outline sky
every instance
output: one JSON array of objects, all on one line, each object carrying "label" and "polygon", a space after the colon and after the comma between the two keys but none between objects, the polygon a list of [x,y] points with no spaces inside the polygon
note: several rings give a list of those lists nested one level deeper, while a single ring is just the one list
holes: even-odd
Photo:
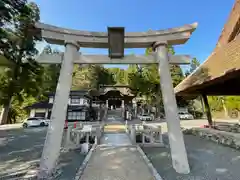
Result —
[{"label": "sky", "polygon": [[[152,30],[158,30],[176,27],[197,22],[198,26],[196,30],[192,35],[189,41],[183,45],[175,46],[176,54],[187,54],[198,59],[202,64],[211,53],[215,47],[222,30],[227,20],[234,3],[234,0],[153,0],[149,1],[145,0],[33,0],[40,7],[40,16],[42,22],[71,29],[85,30],[90,31],[107,31],[107,26],[116,26],[125,27],[125,31],[130,32],[134,32]],[[81,52],[85,54],[108,54],[107,50],[88,48],[81,48]],[[144,54],[144,49],[127,49],[124,53]],[[46,44],[44,43],[39,43],[38,46],[40,52]],[[65,49],[62,47],[53,46],[53,48],[58,48],[60,51]],[[125,66],[118,65],[117,67],[125,68]],[[114,65],[108,65],[108,67],[112,67]]]}]

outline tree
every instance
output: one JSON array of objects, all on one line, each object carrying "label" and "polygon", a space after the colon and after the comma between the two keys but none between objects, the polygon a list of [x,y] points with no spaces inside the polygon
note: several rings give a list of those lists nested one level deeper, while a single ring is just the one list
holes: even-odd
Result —
[{"label": "tree", "polygon": [[173,87],[176,87],[184,78],[184,77],[181,67],[178,65],[171,65],[170,68],[171,75],[173,83]]},{"label": "tree", "polygon": [[114,76],[111,71],[112,70],[107,69],[102,66],[98,65],[91,65],[83,67],[83,66],[76,65],[74,66],[73,79],[73,83],[72,88],[76,90],[81,89],[99,89],[100,85],[111,85],[116,84],[115,79],[114,81]]},{"label": "tree", "polygon": [[88,78],[89,76],[90,66],[84,66],[74,65],[73,75],[72,84],[72,89],[77,90],[82,89],[86,89],[90,88],[90,79]]},{"label": "tree", "polygon": [[39,10],[36,4],[32,3],[24,5],[21,10],[18,14],[13,14],[12,18],[13,22],[9,25],[3,26],[1,30],[5,32],[4,46],[1,46],[1,54],[9,61],[13,63],[13,66],[10,68],[6,68],[4,75],[2,75],[0,90],[2,94],[1,99],[1,103],[4,107],[1,124],[5,124],[9,122],[8,119],[8,114],[13,97],[17,97],[21,103],[23,97],[24,92],[28,95],[36,96],[39,92],[41,88],[42,79],[43,69],[34,59],[38,52],[35,46],[35,42],[38,38],[31,30],[35,23],[35,22],[39,20]]},{"label": "tree", "polygon": [[91,65],[89,70],[88,77],[88,78],[90,82],[90,88],[99,89],[100,85],[112,85],[116,83],[114,80],[113,74],[106,69],[102,66],[96,65]]},{"label": "tree", "polygon": [[190,65],[190,73],[191,73],[200,66],[200,62],[195,58],[193,58]]},{"label": "tree", "polygon": [[195,72],[195,68],[196,69],[200,66],[200,62],[195,58],[193,58],[190,65],[190,69],[185,72],[185,76],[186,76],[190,75],[194,70]]},{"label": "tree", "polygon": [[16,15],[17,15],[22,12],[27,1],[25,0],[1,0],[0,5],[1,9],[0,20],[0,27],[4,26],[7,23],[11,23]]},{"label": "tree", "polygon": [[113,74],[114,80],[117,84],[120,84],[124,85],[125,83],[125,86],[128,82],[128,78],[127,71],[123,70],[125,69],[117,68],[108,68],[109,72]]},{"label": "tree", "polygon": [[14,21],[14,18],[24,11],[24,7],[27,1],[25,0],[1,0],[0,3],[0,7],[1,11],[0,16],[0,48],[2,48],[6,46],[6,40],[8,36],[8,34],[6,30],[6,26],[10,24]]},{"label": "tree", "polygon": [[235,112],[237,112],[236,116],[240,115],[239,114],[240,108],[240,96],[227,96],[225,99],[225,104],[231,117],[232,117]]},{"label": "tree", "polygon": [[[43,92],[53,92],[55,91],[57,86],[58,80],[60,74],[61,64],[49,64],[44,66],[44,75]],[[48,54],[58,54],[61,52],[56,49],[52,50],[52,49],[49,45],[44,48],[43,53]]]},{"label": "tree", "polygon": [[128,80],[128,84],[130,87],[132,92],[131,93],[137,96],[142,96],[144,95],[146,91],[146,86],[147,88],[146,83],[147,83],[145,78],[142,73],[141,69],[136,65],[130,65],[128,69],[127,68]]},{"label": "tree", "polygon": [[[144,65],[137,69],[138,65],[133,68],[134,66],[133,64],[132,67],[129,66],[129,69],[131,68],[132,72],[131,73],[128,69],[128,82],[131,88],[134,89],[138,89],[136,90],[138,91],[134,92],[137,96],[139,96],[143,97],[146,101],[146,103],[150,104],[157,107],[157,112],[163,111],[163,102],[160,83],[161,79],[159,75],[158,69],[158,65],[156,64],[147,64],[149,65]],[[174,87],[178,85],[184,78],[184,76],[181,67],[178,65],[174,65],[170,64],[170,71]],[[182,98],[177,98],[178,107],[179,106],[184,106],[184,107],[189,104],[189,101],[187,101]],[[174,55],[175,53],[173,46],[168,46],[168,51],[170,55]],[[146,54],[147,55],[151,53],[152,53],[152,48],[147,48],[145,52]]]}]

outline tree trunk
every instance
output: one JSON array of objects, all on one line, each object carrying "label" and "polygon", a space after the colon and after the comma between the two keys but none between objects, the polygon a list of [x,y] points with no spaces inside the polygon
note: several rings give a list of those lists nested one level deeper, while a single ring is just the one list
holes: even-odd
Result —
[{"label": "tree trunk", "polygon": [[11,98],[3,107],[1,115],[1,119],[0,123],[1,125],[9,123],[8,122],[8,117],[10,109],[11,103]]},{"label": "tree trunk", "polygon": [[21,62],[21,59],[23,52],[21,49],[20,55],[17,62],[13,71],[13,80],[14,81],[10,82],[8,89],[8,93],[7,97],[8,96],[3,106],[3,112],[1,117],[0,122],[1,125],[6,124],[9,122],[13,122],[11,121],[12,120],[8,121],[9,112],[11,107],[11,105],[13,94],[13,90],[14,92],[15,83],[13,82],[17,81],[19,66],[19,62]]}]

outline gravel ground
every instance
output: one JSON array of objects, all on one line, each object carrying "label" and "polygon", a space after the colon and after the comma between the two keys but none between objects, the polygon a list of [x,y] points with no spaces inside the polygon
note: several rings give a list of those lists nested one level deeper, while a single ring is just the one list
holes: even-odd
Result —
[{"label": "gravel ground", "polygon": [[[38,127],[40,128],[17,129],[5,130],[0,130],[0,180],[8,180],[19,179],[23,178],[32,170],[34,175],[36,172],[36,170],[39,165],[39,161],[41,157],[42,152],[45,139],[46,133],[47,128]],[[56,179],[61,180],[69,180],[74,178],[82,162],[86,155],[81,155],[80,152],[74,151],[70,151],[72,152],[67,152],[61,153],[60,158],[59,164],[61,175]]]},{"label": "gravel ground", "polygon": [[[240,173],[239,169],[240,165],[240,152],[236,150],[205,140],[199,138],[191,135],[185,135],[184,137],[190,166],[191,170],[191,173],[187,175],[183,175],[176,173],[172,166],[170,153],[168,148],[143,148],[143,150],[149,158],[158,172],[164,180],[240,180]],[[167,137],[165,136],[163,141],[168,142]]]}]

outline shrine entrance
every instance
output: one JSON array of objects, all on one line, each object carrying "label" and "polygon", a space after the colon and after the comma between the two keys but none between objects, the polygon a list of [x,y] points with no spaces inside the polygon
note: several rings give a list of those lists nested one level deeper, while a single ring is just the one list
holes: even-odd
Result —
[{"label": "shrine entrance", "polygon": [[115,98],[110,98],[108,101],[108,105],[109,107],[114,109],[121,108],[121,99]]},{"label": "shrine entrance", "polygon": [[99,99],[104,102],[105,102],[106,106],[106,107],[110,108],[114,108],[114,109],[118,108],[122,108],[124,111],[125,106],[130,106],[132,105],[132,101],[135,96],[130,93],[129,90],[128,86],[120,85],[104,85],[106,86],[101,86],[100,94]]},{"label": "shrine entrance", "polygon": [[[64,54],[56,54],[52,55],[46,54],[41,54],[37,60],[40,63],[46,63],[61,64],[61,69],[55,96],[51,117],[51,126],[49,127],[40,164],[39,178],[44,177],[50,174],[53,170],[59,154],[61,145],[61,140],[63,132],[69,94],[71,88],[72,82],[73,64],[81,64],[79,65],[87,64],[158,64],[159,74],[161,78],[160,82],[168,130],[168,134],[173,166],[176,172],[186,174],[190,172],[188,161],[179,119],[177,106],[170,71],[169,64],[189,64],[191,59],[188,55],[177,55],[171,56],[168,52],[168,45],[173,45],[184,44],[190,37],[192,33],[197,27],[196,23],[180,27],[157,31],[137,32],[130,32],[126,33],[122,27],[109,27],[107,32],[90,32],[67,29],[37,22],[35,26],[36,33],[47,42],[52,44],[65,45],[65,50]],[[84,55],[78,52],[80,47],[97,48],[107,48],[109,51],[109,55]],[[124,48],[150,48],[154,51],[148,55],[124,55]]]}]

